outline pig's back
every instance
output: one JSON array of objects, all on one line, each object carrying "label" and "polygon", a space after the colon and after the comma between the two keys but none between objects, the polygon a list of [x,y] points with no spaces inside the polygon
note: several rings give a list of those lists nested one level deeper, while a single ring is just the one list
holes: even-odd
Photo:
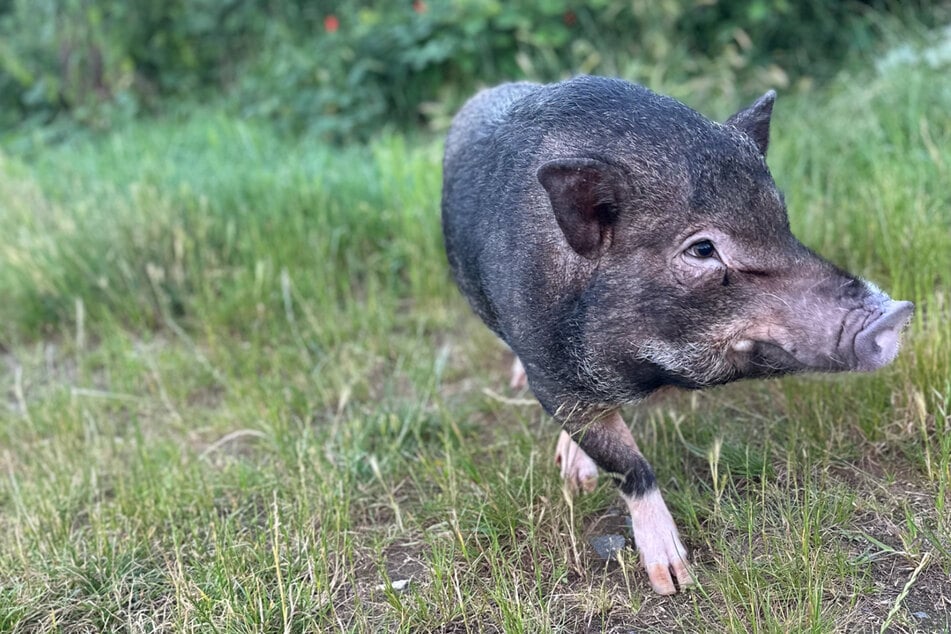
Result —
[{"label": "pig's back", "polygon": [[454,118],[446,141],[443,168],[442,222],[447,256],[454,279],[474,310],[492,330],[504,338],[493,303],[488,296],[489,279],[498,277],[491,270],[494,258],[484,256],[498,250],[497,241],[502,239],[497,230],[500,226],[492,220],[494,205],[488,204],[487,197],[505,187],[499,181],[499,149],[493,139],[500,127],[508,121],[513,105],[543,87],[527,82],[506,84],[482,91],[469,100]]},{"label": "pig's back", "polygon": [[460,149],[478,142],[491,135],[506,118],[513,104],[527,95],[540,89],[541,85],[528,82],[518,82],[505,84],[480,91],[467,102],[454,118],[447,137],[445,149],[444,164],[449,165],[454,162]]}]

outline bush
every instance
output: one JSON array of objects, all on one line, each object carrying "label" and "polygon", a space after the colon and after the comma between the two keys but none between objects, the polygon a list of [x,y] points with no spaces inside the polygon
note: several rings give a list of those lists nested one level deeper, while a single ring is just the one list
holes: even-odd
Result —
[{"label": "bush", "polygon": [[[366,138],[386,123],[403,127],[424,123],[440,128],[462,99],[479,86],[520,78],[552,80],[578,72],[613,74],[651,83],[686,83],[694,93],[734,95],[830,75],[844,54],[872,50],[884,0],[862,2],[767,0],[594,0],[583,4],[568,0],[546,0],[534,3],[508,3],[498,0],[383,2],[280,0],[171,0],[161,3],[113,0],[0,0],[0,124],[47,123],[62,117],[92,127],[104,127],[123,115],[158,111],[189,99],[217,100],[247,115],[272,119],[296,133],[304,132],[339,140]],[[932,25],[944,17],[946,10],[923,2],[900,5],[904,15]]]}]

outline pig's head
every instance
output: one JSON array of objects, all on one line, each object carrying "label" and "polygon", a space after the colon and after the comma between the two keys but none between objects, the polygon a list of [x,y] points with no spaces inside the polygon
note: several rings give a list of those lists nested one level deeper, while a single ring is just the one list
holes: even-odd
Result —
[{"label": "pig's head", "polygon": [[576,266],[585,272],[586,286],[575,299],[572,318],[582,325],[582,373],[605,395],[643,393],[664,384],[700,387],[751,377],[810,371],[871,371],[890,363],[899,352],[900,334],[914,310],[910,302],[892,300],[877,287],[838,268],[803,246],[790,232],[784,200],[765,164],[774,93],[770,92],[721,126],[684,107],[661,121],[629,131],[622,147],[549,161],[538,168],[538,178],[548,194],[558,225],[575,255]]}]

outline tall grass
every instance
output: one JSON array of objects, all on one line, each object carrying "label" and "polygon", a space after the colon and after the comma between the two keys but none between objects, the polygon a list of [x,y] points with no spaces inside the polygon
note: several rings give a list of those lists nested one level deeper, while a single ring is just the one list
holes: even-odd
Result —
[{"label": "tall grass", "polygon": [[[132,326],[156,326],[168,314],[236,325],[253,322],[257,304],[282,302],[282,276],[321,307],[335,310],[351,302],[391,302],[406,296],[430,297],[447,293],[437,228],[431,217],[439,186],[437,147],[409,148],[401,137],[390,137],[369,148],[346,150],[293,143],[264,128],[207,114],[185,122],[169,121],[137,126],[102,139],[81,141],[44,151],[27,167],[5,156],[3,233],[15,237],[2,245],[4,262],[9,262],[1,282],[4,295],[16,299],[6,305],[5,325],[22,335],[72,320],[75,300],[83,300],[92,318],[115,318]],[[380,317],[376,311],[365,314],[369,321]]]},{"label": "tall grass", "polygon": [[0,376],[7,396],[0,427],[0,631],[178,631],[617,631],[632,627],[652,631],[844,631],[951,627],[944,602],[951,594],[951,424],[951,196],[947,187],[951,153],[951,94],[940,73],[910,68],[777,103],[769,161],[789,203],[793,229],[809,246],[919,306],[897,364],[873,376],[808,377],[746,384],[672,398],[628,412],[640,444],[654,464],[694,558],[700,588],[668,600],[652,596],[631,550],[607,565],[594,557],[585,540],[593,534],[626,531],[610,485],[577,500],[564,499],[551,456],[555,431],[537,407],[502,398],[506,353],[470,313],[448,279],[438,228],[440,144],[389,136],[363,148],[333,149],[282,137],[269,129],[207,112],[186,119],[139,123],[109,135],[0,157]]}]

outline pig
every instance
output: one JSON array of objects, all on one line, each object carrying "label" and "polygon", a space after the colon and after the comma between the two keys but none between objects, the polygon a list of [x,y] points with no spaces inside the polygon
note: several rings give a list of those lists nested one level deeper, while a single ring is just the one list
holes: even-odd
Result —
[{"label": "pig", "polygon": [[571,490],[592,490],[600,469],[612,477],[631,514],[634,541],[653,590],[667,596],[692,583],[688,554],[657,485],[657,478],[618,411],[621,406],[640,401],[664,385],[696,390],[741,379],[813,371],[871,371],[890,363],[898,353],[901,333],[914,311],[910,301],[893,301],[877,287],[833,265],[802,245],[791,233],[785,202],[765,163],[775,93],[771,91],[720,125],[673,99],[620,79],[581,76],[555,84],[511,83],[484,90],[468,101],[454,119],[445,144],[441,208],[445,248],[453,278],[475,312],[516,354],[514,384],[523,376],[540,405],[562,426],[555,457]]}]

